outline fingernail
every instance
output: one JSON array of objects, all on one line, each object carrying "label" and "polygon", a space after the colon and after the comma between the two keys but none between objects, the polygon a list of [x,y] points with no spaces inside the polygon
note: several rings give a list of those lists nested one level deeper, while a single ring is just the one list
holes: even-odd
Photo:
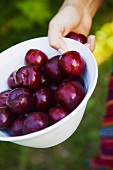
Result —
[{"label": "fingernail", "polygon": [[62,49],[60,48],[59,48],[58,51],[62,54],[66,52]]},{"label": "fingernail", "polygon": [[95,40],[96,42],[95,37],[96,36],[92,35],[91,35],[90,39],[91,37],[90,42],[91,42],[90,45],[91,46],[90,49],[92,52],[95,50],[96,43]]},{"label": "fingernail", "polygon": [[95,36],[94,35],[90,35],[90,40],[91,44],[95,44]]}]

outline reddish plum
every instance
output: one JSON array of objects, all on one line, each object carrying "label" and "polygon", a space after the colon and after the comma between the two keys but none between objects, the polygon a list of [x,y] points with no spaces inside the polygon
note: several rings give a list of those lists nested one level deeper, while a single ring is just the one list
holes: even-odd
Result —
[{"label": "reddish plum", "polygon": [[24,122],[22,130],[24,134],[28,134],[34,132],[39,131],[47,127],[48,127],[49,123],[48,117],[47,114],[46,114],[42,112],[33,112],[29,114],[26,118]]},{"label": "reddish plum", "polygon": [[49,110],[51,106],[52,107],[54,103],[54,98],[53,94],[50,89],[49,89],[45,87],[40,87],[42,88],[38,88],[35,92],[33,96],[35,110],[38,111],[45,112]]},{"label": "reddish plum", "polygon": [[81,56],[79,52],[75,51],[69,51],[63,54],[62,55],[62,56],[59,60],[59,65],[62,70],[63,70],[66,75],[70,77],[74,77],[78,76],[83,73],[83,72],[85,69],[86,64],[84,60]]},{"label": "reddish plum", "polygon": [[48,112],[48,115],[50,124],[54,124],[59,121],[65,117],[69,114],[69,111],[65,108],[61,106],[54,106],[53,108],[52,106]]},{"label": "reddish plum", "polygon": [[11,111],[18,115],[19,114],[26,114],[30,112],[31,111],[33,102],[31,93],[26,89],[24,88],[15,88],[17,89],[13,89],[10,93],[7,99],[6,103],[8,107],[9,107]]},{"label": "reddish plum", "polygon": [[24,87],[28,89],[33,91],[34,90],[38,87],[41,81],[41,74],[39,70],[35,67],[29,66],[24,66],[22,67],[17,71],[15,76],[16,80],[16,82],[20,87]]},{"label": "reddish plum", "polygon": [[44,66],[48,59],[47,55],[43,52],[37,49],[31,49],[26,53],[25,58],[25,64],[27,65],[31,65],[36,66],[40,68],[42,68]]},{"label": "reddish plum", "polygon": [[55,93],[55,101],[59,104],[63,106],[71,111],[75,109],[81,102],[83,99],[85,95],[85,92],[83,88],[80,83],[79,83],[75,81],[67,81],[69,82],[65,82],[60,85],[57,89]]},{"label": "reddish plum", "polygon": [[9,127],[12,122],[13,118],[13,115],[9,109],[5,106],[1,107],[0,108],[0,129],[5,129]]},{"label": "reddish plum", "polygon": [[83,44],[87,43],[87,37],[86,36],[82,34],[78,34],[74,32],[69,32],[71,33],[68,33],[66,37],[72,39],[73,39],[82,43]]}]

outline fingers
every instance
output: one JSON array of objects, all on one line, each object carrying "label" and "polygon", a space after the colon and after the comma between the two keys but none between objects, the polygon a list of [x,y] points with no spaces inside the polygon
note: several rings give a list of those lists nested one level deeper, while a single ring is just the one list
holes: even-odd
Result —
[{"label": "fingers", "polygon": [[51,22],[49,26],[48,33],[49,42],[50,46],[54,48],[60,52],[61,53],[66,52],[68,49],[67,45],[63,39],[63,35],[61,31],[62,30],[59,25],[56,25],[56,23]]},{"label": "fingers", "polygon": [[69,32],[73,30],[79,25],[81,18],[81,13],[79,13],[79,10],[72,6],[67,6],[64,8],[59,12],[57,14],[50,22],[49,24],[48,35],[50,45],[54,48],[58,50],[58,49],[62,49],[65,53],[68,49],[68,48],[64,40],[63,41],[63,37],[65,37]]},{"label": "fingers", "polygon": [[[51,32],[51,34],[48,33],[49,42],[51,47],[55,48],[57,50],[62,53],[62,52],[66,52],[68,49],[67,45],[63,39],[62,36],[59,36],[55,35],[54,30]],[[52,34],[52,32],[53,32],[53,33]],[[54,36],[54,37],[53,38],[53,36]]]},{"label": "fingers", "polygon": [[[66,51],[63,50],[63,49],[60,48],[58,50],[61,54],[65,53]],[[68,51],[68,50],[67,51]]]},{"label": "fingers", "polygon": [[94,35],[90,35],[87,39],[87,43],[85,44],[88,49],[89,47],[89,49],[92,53],[95,49],[96,43],[95,36]]},{"label": "fingers", "polygon": [[[59,16],[58,15],[50,22],[48,31],[48,35],[50,46],[51,46],[60,52],[61,54],[69,50],[68,49],[68,48],[66,43],[63,38],[67,33],[65,27],[63,23],[63,26],[61,20],[59,20]],[[87,42],[85,45],[91,50],[89,51],[93,52],[95,49],[95,37],[94,35],[90,35],[89,37],[88,35]]]}]

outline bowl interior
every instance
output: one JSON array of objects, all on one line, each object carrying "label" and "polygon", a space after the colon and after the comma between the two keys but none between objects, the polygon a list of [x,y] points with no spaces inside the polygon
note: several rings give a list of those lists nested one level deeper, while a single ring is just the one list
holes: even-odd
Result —
[{"label": "bowl interior", "polygon": [[[24,65],[24,59],[26,52],[30,49],[37,49],[41,50],[47,54],[48,58],[50,58],[54,56],[59,54],[59,52],[49,46],[48,39],[47,37],[41,37],[43,38],[38,38],[29,40],[18,44],[6,50],[0,54],[0,82],[3,82],[1,83],[0,84],[0,92],[4,91],[4,90],[8,89],[7,80],[8,76],[15,70],[16,70],[22,66]],[[93,55],[85,46],[80,43],[70,39],[66,38],[64,38],[68,46],[68,49],[71,50],[75,50],[79,52],[86,62],[86,69],[84,75],[83,74],[85,85],[85,90],[87,91],[86,95],[84,99],[78,107],[82,107],[80,106],[85,103],[86,104],[93,92],[95,88],[97,81],[98,72],[97,65],[95,59]],[[0,131],[0,140],[3,140],[3,138],[8,138],[8,140],[12,140],[13,138],[21,140],[22,138],[26,139],[26,136],[32,137],[32,134],[16,137],[9,137],[9,135],[4,131]],[[48,127],[46,132],[46,129],[42,130],[40,132],[36,132],[33,134],[38,135],[42,135],[42,134],[52,130],[56,126],[57,129],[57,126],[55,125]],[[64,119],[57,123],[59,125],[62,123],[66,122],[65,121],[65,117]],[[72,112],[72,114],[76,114],[76,112]],[[70,114],[68,118],[66,118],[67,119],[71,117]]]}]

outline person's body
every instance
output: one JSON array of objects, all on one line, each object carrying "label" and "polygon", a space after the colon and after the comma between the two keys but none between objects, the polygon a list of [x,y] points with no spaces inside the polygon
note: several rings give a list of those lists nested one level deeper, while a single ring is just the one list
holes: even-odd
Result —
[{"label": "person's body", "polygon": [[106,111],[103,119],[101,123],[100,136],[100,147],[99,145],[98,155],[88,160],[89,166],[90,166],[92,170],[113,170],[113,67],[112,70],[108,84],[108,93],[106,103]]},{"label": "person's body", "polygon": [[[83,34],[88,37],[87,40],[86,46],[93,52],[95,48],[95,36],[91,35],[88,36],[92,23],[93,19],[94,16],[97,11],[104,1],[105,0],[65,0],[63,4],[60,9],[56,15],[50,22],[48,32],[49,42],[52,47],[58,50],[62,53],[68,50],[66,45],[62,38],[62,37],[66,36],[69,32],[73,31],[74,32]],[[102,127],[100,131],[100,148],[97,156],[96,157],[89,160],[89,164],[91,169],[94,170],[113,170],[113,72],[110,77],[109,83],[108,86],[108,95],[106,107],[106,113],[103,119],[102,123]]]}]

